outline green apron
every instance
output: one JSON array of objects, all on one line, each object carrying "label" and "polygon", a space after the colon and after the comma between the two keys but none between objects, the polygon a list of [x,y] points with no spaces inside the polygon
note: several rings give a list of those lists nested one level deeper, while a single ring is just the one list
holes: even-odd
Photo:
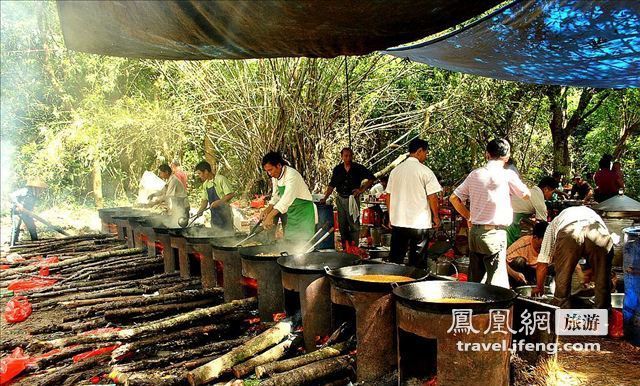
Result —
[{"label": "green apron", "polygon": [[[285,240],[295,242],[307,242],[315,233],[315,210],[313,202],[306,200],[296,198],[288,209],[287,214],[287,222],[284,234]],[[281,198],[284,194],[286,186],[278,186],[278,192]]]},{"label": "green apron", "polygon": [[521,230],[520,223],[522,219],[528,217],[529,215],[525,213],[513,213],[513,223],[506,228],[507,238],[507,246],[509,246],[519,239],[521,236]]}]

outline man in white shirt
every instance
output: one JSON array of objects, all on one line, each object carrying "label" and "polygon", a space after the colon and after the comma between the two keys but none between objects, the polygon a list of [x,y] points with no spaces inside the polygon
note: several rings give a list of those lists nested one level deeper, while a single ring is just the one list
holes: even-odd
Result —
[{"label": "man in white shirt", "polygon": [[383,194],[385,193],[388,182],[388,176],[384,175],[380,177],[379,177],[378,181],[379,182],[372,186],[370,190],[370,194],[377,198],[378,198]]},{"label": "man in white shirt", "polygon": [[[513,210],[511,206],[510,195],[516,195],[526,200],[531,196],[529,190],[513,170],[503,168],[510,155],[510,144],[504,139],[499,138],[491,141],[487,144],[485,155],[488,161],[486,165],[471,172],[463,182],[450,197],[450,201],[459,214],[467,219],[470,226],[469,239],[470,262],[469,267],[469,281],[485,283],[509,288],[508,274],[506,264],[506,254],[507,246],[506,227],[513,222]],[[464,204],[468,200],[470,204],[469,208]]]},{"label": "man in white shirt", "polygon": [[386,190],[388,194],[386,201],[389,213],[392,232],[390,258],[392,262],[403,263],[405,255],[409,250],[409,265],[417,266],[421,258],[417,253],[417,244],[425,239],[428,229],[440,226],[438,199],[437,195],[442,189],[434,173],[423,162],[427,159],[429,149],[427,141],[416,138],[409,143],[409,157],[394,169],[390,174]]},{"label": "man in white shirt", "polygon": [[265,229],[269,229],[275,226],[277,217],[283,214],[287,214],[287,222],[284,228],[285,240],[302,244],[310,239],[314,234],[318,216],[309,188],[298,171],[290,167],[279,152],[269,152],[263,157],[262,164],[264,170],[268,173],[272,180],[272,196],[268,206],[261,212],[262,224]]},{"label": "man in white shirt", "polygon": [[565,209],[550,223],[545,232],[536,267],[537,286],[533,294],[542,294],[549,264],[553,264],[555,268],[556,287],[554,296],[556,304],[562,308],[570,307],[571,284],[572,276],[580,259],[586,256],[588,264],[594,269],[595,285],[595,308],[611,309],[611,283],[610,279],[613,254],[613,241],[609,232],[601,217],[597,213],[585,206],[577,206]]},{"label": "man in white shirt", "polygon": [[534,214],[537,221],[547,221],[548,213],[545,200],[550,200],[557,186],[556,180],[549,176],[545,176],[539,181],[538,185],[530,188],[531,196],[529,200],[525,200],[517,196],[511,196],[511,204],[514,212],[512,224],[507,227],[507,245],[509,246],[521,237],[521,221]]},{"label": "man in white shirt", "polygon": [[164,187],[159,191],[148,196],[151,205],[165,204],[167,210],[167,214],[175,220],[186,215],[188,218],[189,208],[189,204],[186,189],[182,183],[172,171],[171,167],[167,164],[163,164],[158,167],[159,176],[167,182]]}]

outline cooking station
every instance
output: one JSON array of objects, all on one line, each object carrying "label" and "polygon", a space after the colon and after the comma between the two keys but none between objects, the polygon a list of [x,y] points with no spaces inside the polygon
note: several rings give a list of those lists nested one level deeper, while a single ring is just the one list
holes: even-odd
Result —
[{"label": "cooking station", "polygon": [[[283,312],[295,323],[301,323],[305,352],[313,352],[343,321],[350,321],[355,330],[356,344],[356,374],[358,382],[369,382],[396,377],[399,384],[427,383],[434,382],[450,385],[463,385],[477,380],[477,374],[492,374],[482,381],[489,385],[507,385],[509,381],[509,351],[460,351],[456,345],[459,341],[468,344],[510,344],[513,338],[528,343],[557,343],[557,335],[538,330],[533,334],[518,332],[523,323],[521,314],[525,311],[551,312],[552,318],[556,308],[543,299],[535,299],[530,296],[531,288],[517,288],[520,298],[511,290],[477,283],[455,282],[452,278],[431,274],[426,270],[388,263],[374,264],[354,255],[332,251],[320,251],[296,254],[293,247],[283,242],[273,244],[267,234],[247,240],[246,235],[225,236],[203,227],[172,227],[163,222],[163,216],[129,208],[114,208],[101,212],[104,229],[112,229],[116,223],[119,236],[135,246],[147,248],[149,256],[162,255],[165,273],[179,271],[182,278],[199,277],[204,289],[223,287],[226,302],[256,295],[259,315],[263,321],[270,321]],[[490,328],[492,322],[490,310],[509,311],[504,334],[473,334],[452,330],[454,309],[470,309],[473,313],[470,322],[475,330],[482,332]],[[594,207],[605,219],[625,219],[624,225],[636,224],[640,211],[631,200],[621,195]],[[551,354],[535,352],[521,352],[520,357],[534,366]],[[624,294],[616,294],[614,309],[622,309]]]},{"label": "cooking station", "polygon": [[[393,264],[365,264],[328,270],[327,274],[331,280],[331,302],[337,305],[349,307],[355,309],[355,318],[357,349],[357,379],[361,382],[375,381],[391,373],[396,367],[395,309],[391,290],[400,283],[379,281],[375,278],[394,277],[409,282],[426,279],[428,275],[427,271],[417,268]],[[363,275],[369,275],[372,279],[362,280]]]},{"label": "cooking station", "polygon": [[288,315],[300,314],[302,319],[303,333],[306,351],[311,352],[316,350],[317,339],[332,334],[332,327],[330,292],[330,281],[326,277],[326,270],[339,268],[354,265],[359,262],[359,257],[351,254],[336,252],[315,252],[299,255],[288,255],[277,258],[277,262],[281,269],[286,311]]},{"label": "cooking station", "polygon": [[238,250],[241,257],[242,271],[243,276],[256,280],[257,286],[258,308],[261,320],[272,320],[275,314],[283,313],[285,311],[281,270],[277,260],[287,248],[281,245],[267,245],[265,246],[243,247]]},{"label": "cooking station", "polygon": [[[517,294],[508,289],[476,283],[433,281],[425,281],[401,286],[392,291],[396,301],[399,382],[404,383],[416,378],[422,383],[437,379],[438,384],[451,385],[466,385],[477,382],[478,375],[485,374],[482,381],[483,385],[505,386],[509,384],[509,362],[510,354],[509,350],[461,351],[458,347],[458,340],[467,343],[501,344],[505,341],[511,343],[511,318],[505,319],[506,324],[502,326],[503,333],[482,333],[493,327],[489,310],[505,310],[511,315],[512,303]],[[454,325],[453,309],[473,310],[469,325],[479,333],[452,329]]]}]

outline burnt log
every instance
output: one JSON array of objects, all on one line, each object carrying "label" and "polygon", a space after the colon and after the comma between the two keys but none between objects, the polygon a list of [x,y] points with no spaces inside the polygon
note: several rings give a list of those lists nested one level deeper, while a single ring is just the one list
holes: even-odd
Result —
[{"label": "burnt log", "polygon": [[71,375],[99,365],[108,363],[109,355],[103,354],[88,358],[57,370],[46,376],[38,380],[37,386],[56,386],[61,384]]}]

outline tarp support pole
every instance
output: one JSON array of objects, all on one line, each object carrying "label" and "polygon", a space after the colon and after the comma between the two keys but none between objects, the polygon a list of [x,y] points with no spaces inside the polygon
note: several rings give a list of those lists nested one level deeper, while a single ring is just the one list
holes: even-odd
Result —
[{"label": "tarp support pole", "polygon": [[348,124],[348,145],[351,149],[352,145],[351,128],[350,105],[349,86],[349,82],[348,63],[347,56],[344,56],[345,67],[345,71],[346,93],[347,110]]}]

